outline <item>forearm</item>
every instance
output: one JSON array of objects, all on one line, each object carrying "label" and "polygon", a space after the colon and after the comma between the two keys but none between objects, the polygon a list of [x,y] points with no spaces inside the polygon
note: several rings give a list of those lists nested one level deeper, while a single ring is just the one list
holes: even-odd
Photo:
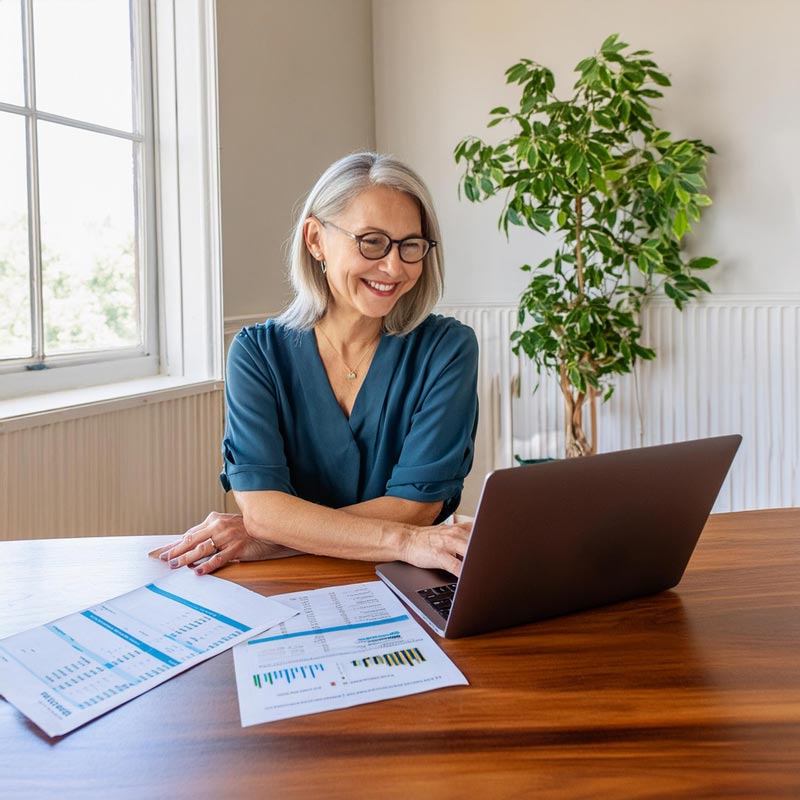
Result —
[{"label": "forearm", "polygon": [[407,541],[414,527],[407,522],[389,519],[377,519],[363,512],[377,509],[363,509],[364,503],[344,509],[333,509],[312,503],[282,492],[270,491],[253,491],[249,492],[235,492],[236,501],[243,513],[245,526],[251,536],[308,553],[343,558],[372,561],[403,560]]},{"label": "forearm", "polygon": [[414,501],[392,496],[385,496],[344,507],[340,509],[357,516],[396,522],[402,522],[417,525],[432,525],[440,513],[443,505],[441,501],[431,503]]}]

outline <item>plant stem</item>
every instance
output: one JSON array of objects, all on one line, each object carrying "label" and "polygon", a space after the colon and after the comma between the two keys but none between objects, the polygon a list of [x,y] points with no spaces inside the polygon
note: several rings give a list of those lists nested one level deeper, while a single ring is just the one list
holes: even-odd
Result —
[{"label": "plant stem", "polygon": [[578,293],[580,297],[584,294],[584,278],[583,274],[584,268],[583,256],[581,243],[582,223],[582,195],[577,195],[575,205],[576,213],[576,242],[575,246],[576,254],[576,266],[578,285]]}]

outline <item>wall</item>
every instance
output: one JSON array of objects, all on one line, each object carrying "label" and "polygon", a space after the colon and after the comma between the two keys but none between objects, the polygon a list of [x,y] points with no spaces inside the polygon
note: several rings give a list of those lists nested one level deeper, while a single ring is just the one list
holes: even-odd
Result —
[{"label": "wall", "polygon": [[690,253],[716,256],[721,264],[705,275],[715,294],[681,315],[659,302],[644,315],[644,343],[657,347],[658,359],[640,371],[637,404],[631,376],[625,377],[599,417],[600,449],[605,450],[733,432],[745,434],[744,444],[720,498],[719,511],[798,503],[800,435],[792,410],[798,405],[800,293],[800,162],[794,155],[800,121],[800,53],[795,40],[800,24],[800,5],[792,0],[676,0],[668,5],[625,0],[496,0],[492,3],[475,0],[373,0],[376,136],[378,149],[394,153],[416,167],[429,183],[439,212],[447,264],[446,311],[458,317],[480,322],[483,400],[475,467],[465,486],[465,511],[474,505],[485,470],[513,464],[513,453],[535,457],[562,454],[563,438],[557,386],[545,376],[539,394],[530,396],[537,379],[529,363],[508,358],[508,326],[526,277],[517,267],[549,257],[554,242],[527,230],[513,229],[509,243],[496,229],[502,199],[478,205],[457,201],[459,170],[451,156],[458,141],[471,133],[494,143],[503,138],[502,126],[486,130],[489,108],[517,103],[519,89],[505,85],[503,71],[523,56],[554,69],[557,95],[569,97],[574,79],[573,66],[616,31],[636,49],[646,48],[673,80],[655,119],[678,136],[703,139],[719,152],[710,162],[709,187],[715,201],[687,242]]},{"label": "wall", "polygon": [[795,144],[800,126],[800,51],[795,42],[800,23],[800,5],[792,0],[677,0],[665,5],[634,0],[497,0],[491,3],[478,0],[374,0],[373,9],[377,145],[411,162],[429,182],[440,213],[448,263],[447,303],[515,302],[525,280],[516,267],[549,256],[550,245],[531,231],[515,230],[508,245],[495,227],[501,203],[474,205],[456,200],[459,173],[451,154],[458,140],[471,133],[499,142],[502,126],[487,131],[488,111],[494,106],[513,103],[519,95],[504,83],[504,70],[521,57],[531,57],[555,70],[556,93],[568,97],[574,78],[571,70],[579,60],[596,50],[608,33],[619,32],[632,46],[653,50],[656,62],[673,77],[656,121],[680,136],[700,137],[719,150],[710,168],[710,191],[715,200],[690,243],[691,250],[720,258],[721,265],[709,275],[715,293],[747,294],[784,292],[800,294],[800,167]]},{"label": "wall", "polygon": [[293,208],[332,161],[352,151],[374,147],[371,20],[370,0],[257,0],[217,0],[225,318],[257,316],[280,310],[289,296],[284,274],[284,245],[291,231]]}]

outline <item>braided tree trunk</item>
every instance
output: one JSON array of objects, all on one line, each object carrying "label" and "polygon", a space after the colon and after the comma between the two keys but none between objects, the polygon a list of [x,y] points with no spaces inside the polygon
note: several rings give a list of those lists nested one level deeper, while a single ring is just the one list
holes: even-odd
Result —
[{"label": "braided tree trunk", "polygon": [[[583,426],[583,408],[588,394],[575,389],[569,381],[566,366],[562,362],[560,370],[560,385],[565,405],[565,454],[567,458],[592,455],[596,452],[596,393],[593,387],[589,387],[588,395],[591,419],[591,443],[587,438]],[[575,246],[576,264],[576,274],[578,286],[578,300],[584,293],[584,260],[581,246],[582,226],[582,198],[579,194],[576,198],[576,242]],[[587,353],[582,360],[588,360],[589,356]]]},{"label": "braided tree trunk", "polygon": [[[578,392],[569,382],[563,365],[561,371],[561,389],[564,400],[565,426],[565,456],[569,458],[596,454],[596,394],[593,388],[589,387],[589,393]],[[583,409],[588,398],[589,403],[591,440],[587,437],[583,424]]]}]

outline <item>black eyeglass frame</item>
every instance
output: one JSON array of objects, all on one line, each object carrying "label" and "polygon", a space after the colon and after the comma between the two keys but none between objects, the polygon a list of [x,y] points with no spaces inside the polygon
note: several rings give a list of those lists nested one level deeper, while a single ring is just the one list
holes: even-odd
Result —
[{"label": "black eyeglass frame", "polygon": [[[327,221],[315,216],[314,218],[324,226],[329,226],[344,234],[356,242],[359,252],[363,257],[369,260],[379,260],[389,254],[393,245],[397,245],[399,257],[404,263],[413,264],[424,260],[431,250],[437,246],[438,242],[421,236],[410,236],[400,240],[393,239],[385,233],[381,231],[368,231],[362,234],[355,234],[344,229],[329,221]],[[365,254],[362,249],[362,240],[370,236],[377,235],[384,236],[389,241],[385,251],[381,255],[375,256],[370,256]],[[401,245],[407,241],[425,241],[429,247],[422,257],[413,261],[409,261],[403,257]]]}]

